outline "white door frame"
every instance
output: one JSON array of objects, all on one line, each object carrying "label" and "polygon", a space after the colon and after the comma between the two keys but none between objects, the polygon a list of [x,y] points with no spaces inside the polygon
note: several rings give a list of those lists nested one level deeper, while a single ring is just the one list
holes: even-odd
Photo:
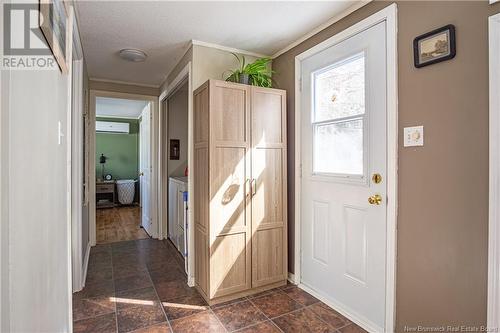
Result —
[{"label": "white door frame", "polygon": [[500,197],[500,95],[500,63],[498,60],[500,56],[500,13],[489,17],[489,225],[488,266],[488,294],[487,317],[487,327],[491,329],[496,328],[500,328],[500,218],[500,207],[499,203]]},{"label": "white door frame", "polygon": [[95,147],[96,135],[95,131],[96,113],[96,97],[119,98],[137,100],[142,100],[151,102],[151,111],[152,115],[151,126],[151,165],[152,169],[151,178],[151,191],[150,195],[151,205],[151,215],[153,226],[153,231],[152,238],[158,238],[159,233],[158,222],[158,197],[157,192],[158,158],[158,145],[159,141],[158,130],[158,98],[154,96],[127,93],[123,93],[99,90],[90,90],[89,127],[88,133],[89,137],[89,222],[89,231],[90,243],[92,246],[96,245],[96,186],[95,163]]},{"label": "white door frame", "polygon": [[[397,5],[393,4],[359,22],[295,57],[295,216],[295,253],[293,282],[329,305],[335,308],[326,298],[301,284],[301,167],[301,65],[302,61],[367,29],[381,22],[386,22],[387,72],[387,229],[386,260],[386,297],[385,301],[386,307],[385,332],[394,332],[395,318],[395,302],[396,254],[397,194],[398,128],[398,109],[397,62]],[[371,331],[374,331],[358,319],[340,309],[336,309],[341,313],[353,321]]]},{"label": "white door frame", "polygon": [[[188,85],[188,226],[187,230],[188,234],[188,255],[187,259],[188,263],[188,279],[187,284],[192,287],[195,285],[194,273],[194,227],[192,209],[194,200],[192,195],[194,182],[193,171],[194,149],[193,126],[193,95],[192,72],[192,62],[190,61],[179,73],[176,77],[161,94],[158,99],[159,109],[160,138],[168,136],[168,123],[167,128],[163,128],[164,123],[163,118],[168,114],[168,104],[163,110],[163,104],[187,79]],[[159,216],[161,216],[160,231],[160,237],[167,238],[167,229],[163,230],[163,226],[168,226],[168,202],[166,201],[168,193],[168,175],[163,175],[163,162],[165,158],[165,154],[168,154],[168,147],[164,147],[163,142],[160,142],[159,157],[160,164],[159,168],[158,187],[162,189],[158,191],[159,197]]]}]

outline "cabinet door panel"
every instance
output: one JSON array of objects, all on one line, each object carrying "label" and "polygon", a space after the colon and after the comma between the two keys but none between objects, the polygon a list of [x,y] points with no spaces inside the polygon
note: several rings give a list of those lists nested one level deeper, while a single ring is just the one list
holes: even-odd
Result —
[{"label": "cabinet door panel", "polygon": [[286,196],[286,124],[285,93],[280,90],[252,87],[252,107],[251,111],[252,127],[251,141],[252,151],[252,177],[254,186],[252,200],[252,286],[257,287],[287,279],[286,236],[287,231]]},{"label": "cabinet door panel", "polygon": [[247,232],[232,234],[217,236],[211,246],[211,277],[210,281],[211,289],[211,297],[219,297],[248,289],[250,286],[250,256],[247,255]]},{"label": "cabinet door panel", "polygon": [[198,226],[195,226],[195,257],[194,255],[195,263],[195,276],[196,284],[202,291],[206,295],[208,295],[208,259],[208,238],[205,231],[200,229]]},{"label": "cabinet door panel", "polygon": [[254,287],[276,282],[282,280],[284,275],[283,254],[284,249],[283,248],[283,230],[282,226],[277,228],[258,230],[253,236],[253,246],[254,250],[253,257],[255,261],[255,265],[253,267],[253,285]]},{"label": "cabinet door panel", "polygon": [[222,147],[220,148],[215,148],[212,158],[215,166],[212,170],[211,190],[210,217],[211,223],[210,227],[215,236],[222,233],[246,231],[247,225],[246,204],[246,172],[247,166],[246,149],[241,147]]},{"label": "cabinet door panel", "polygon": [[248,90],[247,86],[233,85],[221,82],[215,82],[211,88],[212,96],[211,114],[213,118],[212,125],[213,138],[215,143],[226,142],[247,142],[247,136]]},{"label": "cabinet door panel", "polygon": [[248,188],[251,164],[249,155],[250,145],[250,117],[249,100],[250,87],[218,81],[211,81],[210,86],[211,96],[210,117],[210,195],[209,199],[210,215],[210,236],[209,240],[210,252],[210,298],[218,297],[249,289],[251,285],[251,247],[250,240],[251,230],[250,197]]}]

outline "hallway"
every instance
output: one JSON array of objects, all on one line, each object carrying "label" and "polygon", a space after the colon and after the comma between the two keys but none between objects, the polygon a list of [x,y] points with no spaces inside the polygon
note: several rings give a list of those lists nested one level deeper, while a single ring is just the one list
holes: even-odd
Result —
[{"label": "hallway", "polygon": [[124,207],[119,207],[96,210],[96,238],[97,244],[103,244],[124,241],[149,238],[144,229],[140,227],[141,209],[139,206],[122,206]]},{"label": "hallway", "polygon": [[364,331],[318,300],[294,286],[290,285],[253,296],[209,307],[195,289],[187,286],[182,267],[182,260],[171,244],[167,241],[145,239],[96,246],[92,248],[88,270],[86,287],[80,292],[73,295],[74,333],[87,332],[236,332],[326,332],[343,333]]}]

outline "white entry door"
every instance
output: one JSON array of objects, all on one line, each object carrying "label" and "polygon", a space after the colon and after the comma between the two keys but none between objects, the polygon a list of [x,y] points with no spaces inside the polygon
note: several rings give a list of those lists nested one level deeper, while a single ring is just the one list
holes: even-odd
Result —
[{"label": "white entry door", "polygon": [[385,319],[386,216],[386,140],[386,57],[385,22],[382,22],[302,61],[301,126],[302,145],[301,150],[302,169],[301,190],[301,283],[326,298],[341,311],[349,315],[364,326],[383,330]]},{"label": "white entry door", "polygon": [[151,133],[150,129],[151,119],[151,114],[150,103],[143,110],[140,121],[140,198],[142,215],[141,220],[141,225],[151,237],[153,235],[151,213],[151,202],[150,198],[151,186]]}]

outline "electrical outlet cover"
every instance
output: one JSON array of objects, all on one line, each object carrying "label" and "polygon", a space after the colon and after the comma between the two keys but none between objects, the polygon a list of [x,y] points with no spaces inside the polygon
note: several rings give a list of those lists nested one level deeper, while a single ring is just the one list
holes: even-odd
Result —
[{"label": "electrical outlet cover", "polygon": [[422,126],[416,126],[412,127],[405,127],[404,130],[404,147],[423,146],[424,144],[424,127]]}]

